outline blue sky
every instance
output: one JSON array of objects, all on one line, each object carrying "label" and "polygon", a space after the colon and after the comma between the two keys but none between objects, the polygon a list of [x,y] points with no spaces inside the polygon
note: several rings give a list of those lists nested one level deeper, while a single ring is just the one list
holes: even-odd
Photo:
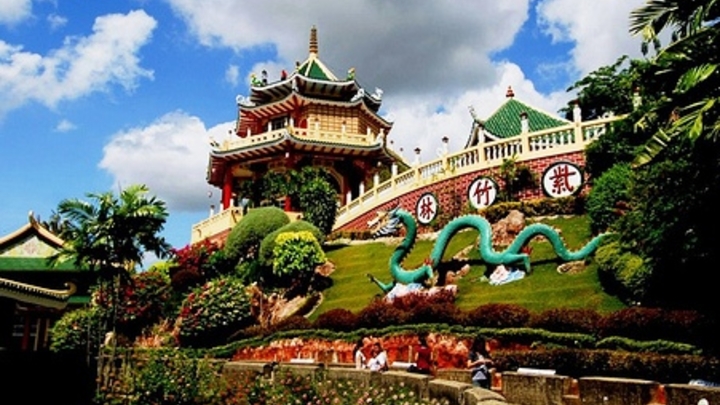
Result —
[{"label": "blue sky", "polygon": [[506,87],[512,86],[517,98],[553,114],[573,97],[564,90],[582,76],[627,54],[639,58],[639,40],[628,35],[629,12],[643,4],[641,0],[505,0],[501,1],[467,0],[421,2],[356,0],[348,3],[329,0],[300,1],[180,0],[123,0],[78,2],[59,0],[0,0],[0,237],[26,224],[29,210],[46,220],[62,199],[85,198],[85,193],[115,191],[134,183],[147,184],[154,195],[167,202],[170,214],[164,235],[175,248],[189,243],[191,225],[207,217],[210,204],[217,203],[221,193],[204,182],[210,138],[225,139],[237,116],[235,96],[248,94],[250,73],[268,70],[271,81],[307,57],[310,26],[318,26],[319,56],[339,78],[352,66],[361,85],[384,90],[382,114],[395,125],[389,136],[395,148],[411,160],[410,151],[420,146],[423,160],[435,158],[442,136],[449,136],[451,152],[463,146],[472,123],[468,107],[473,106],[481,118],[490,115],[504,99]]}]

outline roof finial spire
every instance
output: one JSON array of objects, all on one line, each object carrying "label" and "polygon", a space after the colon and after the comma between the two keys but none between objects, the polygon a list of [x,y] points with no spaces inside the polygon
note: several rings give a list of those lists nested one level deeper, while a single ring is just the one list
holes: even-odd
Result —
[{"label": "roof finial spire", "polygon": [[317,29],[315,25],[314,24],[311,28],[310,36],[309,53],[317,55],[318,53]]},{"label": "roof finial spire", "polygon": [[513,98],[514,96],[514,92],[511,86],[508,86],[508,88],[506,92],[506,98]]}]

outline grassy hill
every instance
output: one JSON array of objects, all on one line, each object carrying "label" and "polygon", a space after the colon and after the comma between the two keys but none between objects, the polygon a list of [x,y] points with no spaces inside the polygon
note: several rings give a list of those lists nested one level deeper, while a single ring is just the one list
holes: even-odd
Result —
[{"label": "grassy hill", "polygon": [[[534,311],[563,307],[592,309],[602,312],[609,312],[626,307],[623,303],[603,291],[598,280],[597,267],[591,260],[585,271],[575,274],[559,274],[556,269],[563,262],[557,258],[549,243],[543,238],[538,238],[530,244],[533,249],[531,258],[533,272],[523,279],[499,286],[489,285],[483,275],[487,269],[477,251],[473,249],[468,259],[471,266],[470,273],[458,281],[458,298],[456,302],[461,309],[471,309],[487,303],[506,303],[520,305]],[[383,281],[390,281],[388,258],[399,243],[396,239],[392,242],[375,241],[365,243],[330,246],[327,250],[328,259],[335,264],[336,269],[332,275],[333,286],[324,292],[324,300],[310,319],[315,319],[319,314],[335,308],[345,308],[357,313],[382,291],[367,278],[368,273]],[[578,249],[591,239],[587,218],[583,216],[547,219],[541,221],[559,229],[569,249]],[[452,239],[442,262],[448,261],[462,249],[475,243],[478,236],[477,231],[466,231],[458,234]],[[404,263],[406,269],[417,268],[429,255],[435,241],[418,241]]]}]

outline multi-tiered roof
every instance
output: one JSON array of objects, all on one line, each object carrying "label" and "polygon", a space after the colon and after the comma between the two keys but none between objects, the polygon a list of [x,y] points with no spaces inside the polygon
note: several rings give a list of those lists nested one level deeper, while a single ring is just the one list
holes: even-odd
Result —
[{"label": "multi-tiered roof", "polygon": [[[253,76],[249,97],[238,96],[238,117],[232,140],[214,144],[210,154],[209,183],[218,186],[222,184],[229,166],[233,164],[246,164],[286,153],[298,152],[320,156],[345,156],[365,158],[388,164],[401,159],[398,155],[389,150],[385,139],[393,125],[378,114],[382,101],[382,90],[366,91],[355,78],[354,69],[350,69],[345,77],[339,78],[318,58],[317,32],[314,26],[311,31],[309,56],[303,63],[298,63],[290,74],[282,73],[279,81],[267,82],[265,73],[261,78]],[[335,130],[328,131],[310,116],[311,111],[322,111],[323,107],[329,111],[349,111],[367,127],[363,131],[337,124]]]}]

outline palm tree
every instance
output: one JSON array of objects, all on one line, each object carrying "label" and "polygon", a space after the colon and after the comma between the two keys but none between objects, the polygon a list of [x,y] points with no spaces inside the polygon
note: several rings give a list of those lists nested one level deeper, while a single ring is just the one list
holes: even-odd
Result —
[{"label": "palm tree", "polygon": [[[663,80],[670,85],[662,95],[660,104],[645,115],[638,123],[640,127],[657,129],[653,138],[636,162],[641,164],[649,162],[676,137],[685,136],[693,140],[704,138],[716,143],[720,134],[720,71],[718,67],[720,60],[719,38],[720,4],[717,0],[649,0],[646,5],[631,12],[631,33],[643,35],[645,51],[648,43],[654,43],[659,49],[654,61],[658,78]],[[670,29],[670,44],[662,48],[659,40],[661,32]]]},{"label": "palm tree", "polygon": [[72,259],[77,266],[100,272],[101,278],[110,278],[114,275],[130,275],[142,261],[144,252],[150,251],[160,258],[168,257],[170,246],[159,234],[163,229],[168,213],[164,202],[153,197],[146,196],[149,190],[145,185],[133,185],[123,190],[116,197],[112,192],[87,194],[90,202],[77,199],[62,200],[58,207],[58,213],[65,227],[63,234],[66,244],[51,260],[56,263],[64,259]]}]

